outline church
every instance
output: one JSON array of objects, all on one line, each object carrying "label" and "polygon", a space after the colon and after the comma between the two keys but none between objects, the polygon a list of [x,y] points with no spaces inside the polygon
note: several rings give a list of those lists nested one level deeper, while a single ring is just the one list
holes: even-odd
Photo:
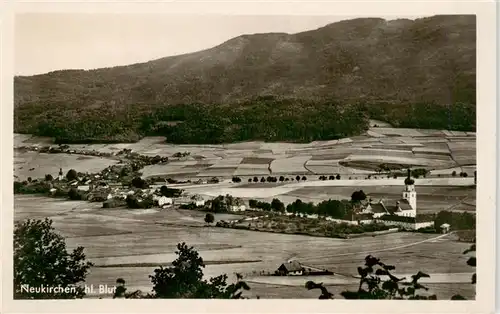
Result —
[{"label": "church", "polygon": [[370,199],[366,202],[362,203],[361,214],[371,214],[374,219],[379,218],[383,216],[390,215],[394,215],[398,216],[415,218],[417,215],[417,193],[415,189],[414,180],[410,177],[411,172],[408,168],[408,176],[404,179],[405,186],[401,198],[393,204],[387,204],[382,200],[375,202]]}]

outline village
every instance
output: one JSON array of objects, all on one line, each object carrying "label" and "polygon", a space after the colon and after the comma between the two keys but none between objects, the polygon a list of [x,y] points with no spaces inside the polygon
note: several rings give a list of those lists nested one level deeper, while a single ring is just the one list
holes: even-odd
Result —
[{"label": "village", "polygon": [[[258,228],[247,223],[284,216],[311,219],[318,219],[335,224],[358,226],[377,226],[366,230],[362,229],[353,232],[369,235],[373,235],[401,230],[436,230],[444,233],[449,232],[450,224],[445,223],[435,227],[433,217],[417,214],[417,194],[411,170],[407,168],[407,175],[404,179],[404,187],[401,192],[401,198],[394,202],[387,202],[382,199],[375,200],[361,191],[354,190],[349,205],[351,209],[350,214],[337,216],[326,213],[316,213],[284,206],[278,199],[272,200],[279,205],[225,195],[210,197],[204,196],[184,190],[183,187],[208,184],[216,185],[225,179],[214,177],[206,179],[180,181],[159,177],[141,178],[140,169],[148,165],[167,163],[171,160],[183,158],[190,153],[177,153],[170,157],[146,156],[133,152],[130,148],[112,153],[72,149],[67,145],[56,146],[25,146],[18,149],[57,154],[76,154],[97,156],[103,158],[115,158],[120,162],[97,173],[81,173],[72,168],[65,173],[61,167],[56,177],[48,174],[43,178],[34,179],[30,178],[24,182],[14,181],[15,192],[20,194],[43,193],[53,197],[59,197],[92,202],[102,202],[104,208],[125,208],[136,209],[159,208],[165,210],[175,208],[197,210],[209,212],[228,212],[242,215],[241,219],[229,221],[224,220],[216,222],[215,226],[226,228],[244,228],[248,230],[276,232],[273,228]],[[233,177],[225,181],[236,185],[243,180],[239,177]],[[269,176],[265,182],[277,182],[278,178]],[[337,233],[329,236],[352,237],[349,233],[341,235]],[[325,180],[327,176],[323,175],[318,180]],[[206,218],[205,222],[212,222],[210,218]],[[278,180],[285,181],[282,175]],[[256,181],[250,177],[248,181]],[[335,173],[330,176],[335,178]]]}]

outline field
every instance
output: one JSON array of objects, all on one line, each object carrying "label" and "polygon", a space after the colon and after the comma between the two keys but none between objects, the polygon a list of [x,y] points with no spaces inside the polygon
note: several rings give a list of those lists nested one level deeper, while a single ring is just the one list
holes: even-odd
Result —
[{"label": "field", "polygon": [[[400,233],[346,240],[218,228],[204,226],[202,212],[179,210],[141,210],[103,209],[97,204],[15,195],[15,219],[51,217],[57,230],[66,237],[69,247],[84,246],[87,257],[96,264],[88,278],[87,284],[114,284],[117,277],[123,277],[129,284],[129,289],[151,290],[149,277],[156,265],[167,265],[175,259],[175,244],[184,242],[195,247],[207,263],[204,273],[209,277],[225,273],[233,280],[236,272],[242,273],[252,288],[248,295],[266,298],[316,298],[318,291],[307,291],[303,286],[307,278],[274,278],[262,276],[262,272],[273,272],[281,264],[292,257],[307,265],[333,271],[337,275],[319,278],[337,295],[344,289],[356,287],[351,276],[369,253],[397,266],[396,273],[404,276],[422,270],[432,274],[428,286],[444,300],[457,293],[473,299],[475,288],[467,283],[472,271],[462,253],[469,244],[457,242],[453,235],[444,236],[415,233]],[[269,201],[276,197],[287,204],[299,199],[316,203],[328,199],[348,199],[355,190],[362,190],[375,200],[383,199],[388,204],[401,198],[403,179],[376,173],[380,163],[425,168],[432,171],[428,177],[415,179],[419,213],[437,212],[441,210],[475,211],[476,197],[473,175],[476,168],[475,134],[430,130],[395,129],[376,122],[366,135],[344,139],[304,144],[251,142],[222,145],[166,145],[163,138],[152,137],[128,144],[69,145],[74,148],[116,153],[125,147],[144,155],[171,156],[179,152],[190,152],[186,157],[172,158],[168,164],[148,166],[142,169],[143,177],[164,175],[174,178],[197,180],[216,176],[223,180],[218,184],[176,185],[190,194],[198,194],[206,199],[227,193],[247,200],[252,198]],[[71,168],[84,172],[98,171],[116,162],[110,159],[66,154],[43,154],[15,150],[15,175],[20,179],[41,177],[50,172],[54,177],[61,167],[65,172]],[[30,145],[50,145],[50,139],[15,134],[15,147]],[[270,176],[286,176],[290,181],[274,183],[248,183],[248,178]],[[341,180],[318,181],[318,175],[341,175]],[[217,214],[216,220],[229,220],[242,216]],[[451,177],[452,171],[468,173],[469,178]],[[231,183],[230,178],[236,175],[242,177],[242,184]],[[307,176],[307,181],[291,181],[296,175]]]},{"label": "field", "polygon": [[[342,282],[342,275],[354,275],[366,254],[374,254],[388,263],[396,264],[398,274],[407,274],[422,270],[430,272],[432,288],[446,298],[457,292],[472,297],[475,289],[469,284],[443,284],[453,278],[470,277],[471,268],[466,265],[467,257],[461,254],[468,244],[456,242],[452,236],[440,236],[425,234],[401,233],[347,240],[255,232],[240,230],[203,227],[203,213],[194,211],[170,210],[145,210],[102,209],[88,203],[50,199],[30,196],[15,196],[15,219],[51,217],[54,221],[56,229],[65,236],[69,247],[84,246],[87,257],[96,264],[87,279],[88,284],[113,284],[117,277],[122,277],[129,283],[130,287],[150,291],[151,284],[148,275],[152,273],[155,265],[166,265],[174,259],[175,245],[183,241],[197,248],[207,264],[205,275],[212,276],[227,273],[232,280],[236,271],[244,274],[252,289],[249,294],[264,297],[300,297],[315,297],[317,293],[310,293],[303,288],[303,283],[308,279],[280,282],[270,282],[268,277],[258,276],[261,271],[272,272],[284,261],[294,258],[308,265],[327,269],[340,274],[327,279],[326,284],[334,284],[333,291],[352,285],[352,281]],[[216,220],[231,219],[235,215],[216,215]]]},{"label": "field", "polygon": [[[373,122],[379,127],[372,127],[365,135],[337,140],[306,143],[307,144],[250,142],[219,145],[173,145],[165,143],[165,139],[160,137],[147,137],[136,143],[120,144],[105,144],[71,145],[71,147],[106,152],[115,152],[127,148],[144,155],[153,155],[170,156],[179,152],[190,152],[189,156],[173,160],[169,164],[160,166],[150,166],[142,171],[145,177],[161,174],[194,179],[216,176],[228,178],[235,175],[241,176],[245,179],[255,176],[278,175],[308,175],[311,180],[323,174],[339,174],[343,176],[376,175],[379,164],[390,164],[402,167],[425,168],[431,171],[431,175],[450,176],[452,171],[466,172],[471,176],[475,170],[476,158],[476,137],[474,133],[392,128]],[[36,168],[39,163],[50,170],[61,167],[67,168],[74,165],[84,170],[102,166],[109,161],[85,160],[70,160],[63,162],[66,158],[49,157],[55,161],[44,161],[42,157],[18,152],[16,156],[17,163],[16,176],[26,176],[19,167]],[[18,134],[14,137],[15,147],[31,144],[46,145],[50,144],[50,139]]]}]

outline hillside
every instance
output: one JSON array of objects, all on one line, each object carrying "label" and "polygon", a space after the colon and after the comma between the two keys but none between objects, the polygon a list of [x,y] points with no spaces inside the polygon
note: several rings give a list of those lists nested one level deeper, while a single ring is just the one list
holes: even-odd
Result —
[{"label": "hillside", "polygon": [[[387,106],[422,103],[440,106],[461,103],[471,106],[475,104],[476,56],[476,35],[475,16],[438,16],[413,20],[386,20],[375,18],[354,19],[331,24],[319,29],[295,34],[274,33],[239,36],[210,49],[194,53],[163,58],[145,63],[86,71],[82,70],[64,70],[36,76],[15,78],[15,131],[52,135],[53,118],[62,115],[80,120],[94,117],[93,112],[107,111],[112,118],[140,110],[141,114],[166,105],[199,103],[216,104],[230,104],[235,109],[257,97],[272,95],[276,97],[323,103],[332,100],[339,104],[354,103],[365,104],[382,119],[395,118],[388,115]],[[127,126],[127,132],[140,133],[134,126]],[[475,124],[475,120],[466,122],[466,129]],[[382,103],[386,106],[380,113],[377,106]]]}]

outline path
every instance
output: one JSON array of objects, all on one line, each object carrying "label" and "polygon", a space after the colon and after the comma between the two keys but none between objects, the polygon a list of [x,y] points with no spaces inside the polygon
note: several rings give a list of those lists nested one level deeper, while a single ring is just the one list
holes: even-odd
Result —
[{"label": "path", "polygon": [[412,243],[396,246],[383,249],[364,251],[352,252],[348,253],[336,254],[331,254],[319,256],[315,256],[311,258],[301,258],[301,261],[310,260],[321,259],[330,257],[349,256],[364,254],[371,254],[389,251],[396,250],[413,246],[428,242],[436,241],[437,240],[448,236],[456,232],[451,232],[447,234],[445,234],[439,235],[439,236],[420,241]]}]

